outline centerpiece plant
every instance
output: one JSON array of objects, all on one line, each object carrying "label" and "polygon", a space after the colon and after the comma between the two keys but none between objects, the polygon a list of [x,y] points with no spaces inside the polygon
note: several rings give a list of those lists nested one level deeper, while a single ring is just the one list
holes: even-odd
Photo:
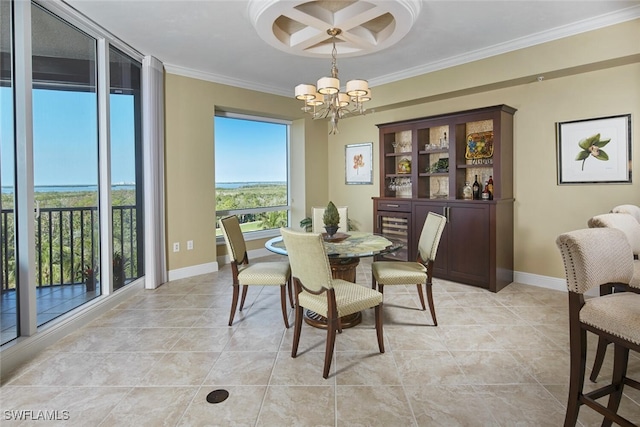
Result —
[{"label": "centerpiece plant", "polygon": [[326,208],[323,216],[323,220],[328,236],[331,237],[336,233],[339,227],[340,220],[340,216],[337,208],[334,203],[330,201]]}]

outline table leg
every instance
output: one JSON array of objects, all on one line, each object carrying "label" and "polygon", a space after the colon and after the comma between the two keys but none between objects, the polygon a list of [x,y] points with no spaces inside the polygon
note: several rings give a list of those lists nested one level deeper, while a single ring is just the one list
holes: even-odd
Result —
[{"label": "table leg", "polygon": [[[359,264],[359,258],[333,258],[329,258],[333,278],[340,279],[354,283],[356,280],[356,269]],[[304,320],[309,325],[317,328],[326,329],[327,327],[326,318],[310,310],[305,310]],[[362,319],[362,314],[359,312],[341,318],[341,324],[343,329],[353,327],[360,323]]]}]

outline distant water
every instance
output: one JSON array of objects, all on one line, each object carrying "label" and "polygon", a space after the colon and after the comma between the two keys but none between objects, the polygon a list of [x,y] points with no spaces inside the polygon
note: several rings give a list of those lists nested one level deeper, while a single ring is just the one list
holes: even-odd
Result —
[{"label": "distant water", "polygon": [[[93,192],[97,191],[97,185],[61,185],[59,186],[35,186],[34,191],[39,192]],[[262,185],[286,185],[286,182],[282,181],[275,181],[273,182],[224,182],[216,183],[216,188],[225,189],[234,189],[244,187]],[[135,185],[129,184],[119,184],[111,186],[113,190],[135,190]],[[14,192],[13,187],[2,187],[2,194],[8,194]]]},{"label": "distant water", "polygon": [[216,183],[215,186],[216,188],[225,189],[232,189],[251,186],[266,185],[286,185],[286,181],[276,181],[274,182],[224,182]]},{"label": "distant water", "polygon": [[[62,185],[60,186],[35,186],[34,189],[35,192],[96,192],[99,186],[95,185]],[[119,184],[112,186],[112,190],[135,190],[135,185],[129,184]],[[15,188],[11,187],[6,187],[2,186],[2,193],[5,194],[13,193]]]}]

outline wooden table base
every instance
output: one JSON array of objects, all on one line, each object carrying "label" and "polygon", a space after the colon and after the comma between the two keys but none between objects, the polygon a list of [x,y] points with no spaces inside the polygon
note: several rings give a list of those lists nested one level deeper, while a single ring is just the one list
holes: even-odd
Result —
[{"label": "wooden table base", "polygon": [[[356,269],[359,264],[359,258],[329,258],[333,279],[340,279],[354,283],[356,282]],[[322,329],[327,329],[327,318],[309,310],[305,310],[304,321],[311,326]],[[353,327],[362,322],[362,316],[360,312],[355,313],[341,318],[341,325],[344,330]]]},{"label": "wooden table base", "polygon": [[[305,310],[304,321],[310,326],[322,329],[327,329],[327,319],[323,316],[320,315],[315,312],[309,310]],[[352,328],[362,322],[362,316],[360,312],[359,312],[346,316],[342,317],[341,320],[342,329]]]},{"label": "wooden table base", "polygon": [[329,260],[332,272],[333,279],[341,279],[349,282],[356,283],[356,269],[359,264],[359,258],[338,258],[330,257]]}]

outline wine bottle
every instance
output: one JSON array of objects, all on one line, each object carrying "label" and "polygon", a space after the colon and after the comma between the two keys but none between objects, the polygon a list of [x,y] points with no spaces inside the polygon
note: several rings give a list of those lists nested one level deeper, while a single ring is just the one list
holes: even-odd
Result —
[{"label": "wine bottle", "polygon": [[492,176],[489,176],[488,184],[489,198],[491,200],[493,200],[494,196],[494,185],[493,181]]},{"label": "wine bottle", "polygon": [[481,199],[484,200],[488,200],[490,199],[490,195],[488,185],[488,181],[485,181],[484,189],[483,190],[481,195]]},{"label": "wine bottle", "polygon": [[473,200],[479,200],[481,196],[481,188],[479,183],[477,179],[478,177],[479,176],[475,175],[475,180],[473,184],[472,185],[472,192]]}]

